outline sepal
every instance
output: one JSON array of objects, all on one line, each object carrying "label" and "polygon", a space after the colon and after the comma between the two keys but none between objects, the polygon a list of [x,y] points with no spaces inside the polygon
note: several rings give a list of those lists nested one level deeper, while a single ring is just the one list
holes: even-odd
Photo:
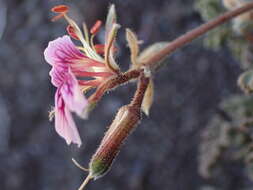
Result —
[{"label": "sepal", "polygon": [[135,33],[129,29],[126,29],[126,39],[128,43],[129,49],[130,47],[131,57],[131,61],[133,66],[137,65],[137,57],[139,53],[139,48],[138,41],[137,37]]},{"label": "sepal", "polygon": [[141,107],[142,111],[148,116],[149,116],[149,111],[153,103],[154,91],[154,84],[152,79],[150,79],[149,83],[144,95],[143,101]]}]

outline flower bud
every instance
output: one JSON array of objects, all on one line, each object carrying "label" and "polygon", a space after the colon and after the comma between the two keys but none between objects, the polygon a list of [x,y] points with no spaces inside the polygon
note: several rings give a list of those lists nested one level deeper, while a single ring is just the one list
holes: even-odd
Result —
[{"label": "flower bud", "polygon": [[103,176],[109,169],[114,159],[118,153],[122,144],[124,141],[133,130],[138,123],[141,117],[140,110],[135,108],[131,106],[122,106],[124,107],[120,108],[114,120],[109,129],[106,133],[101,143],[101,144],[92,158],[89,165],[90,171],[91,176],[95,179],[96,179]]}]

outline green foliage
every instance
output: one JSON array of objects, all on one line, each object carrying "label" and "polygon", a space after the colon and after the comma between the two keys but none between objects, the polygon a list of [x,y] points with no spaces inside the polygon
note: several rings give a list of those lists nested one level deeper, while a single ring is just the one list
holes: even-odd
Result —
[{"label": "green foliage", "polygon": [[203,133],[202,138],[202,142],[200,146],[199,163],[200,161],[199,170],[201,175],[206,178],[215,178],[215,176],[224,176],[225,174],[224,163],[234,163],[241,164],[244,171],[246,171],[248,179],[253,180],[253,111],[253,97],[249,96],[240,95],[236,95],[232,97],[225,100],[221,103],[220,108],[222,110],[222,114],[217,114],[211,119]]},{"label": "green foliage", "polygon": [[196,8],[200,13],[204,20],[209,20],[214,18],[220,15],[220,13],[224,12],[225,10],[222,6],[220,0],[196,0],[195,6]]}]

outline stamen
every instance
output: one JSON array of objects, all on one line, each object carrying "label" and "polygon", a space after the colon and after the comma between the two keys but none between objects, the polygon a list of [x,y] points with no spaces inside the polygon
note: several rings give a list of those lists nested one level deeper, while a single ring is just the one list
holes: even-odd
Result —
[{"label": "stamen", "polygon": [[93,50],[95,51],[94,44],[94,40],[95,34],[93,34],[92,36],[91,34],[90,43],[90,44]]},{"label": "stamen", "polygon": [[81,88],[82,93],[86,94],[89,90],[93,88],[92,86],[85,86]]},{"label": "stamen", "polygon": [[71,25],[75,30],[75,32],[78,37],[80,40],[83,46],[83,49],[86,55],[90,58],[91,58],[95,59],[99,61],[103,61],[103,60],[90,46],[89,42],[86,41],[80,29],[76,23],[71,18],[66,15],[68,14],[64,14],[65,19],[66,19],[70,26]]},{"label": "stamen", "polygon": [[[99,54],[104,54],[105,52],[105,45],[103,44],[98,44],[94,45],[94,47],[95,51]],[[113,53],[117,52],[118,49],[114,46],[112,48],[111,46],[111,50]]]},{"label": "stamen", "polygon": [[84,23],[82,24],[85,37],[85,39],[88,43],[89,41],[89,36],[88,29],[86,23]]},{"label": "stamen", "polygon": [[70,25],[68,25],[66,29],[69,35],[73,38],[77,40],[79,40],[79,38],[76,33],[74,27]]},{"label": "stamen", "polygon": [[58,6],[54,6],[51,10],[52,12],[57,13],[67,13],[69,11],[69,7],[65,5],[56,5]]},{"label": "stamen", "polygon": [[50,20],[53,22],[54,22],[62,18],[62,16],[63,18],[65,14],[64,13],[60,13],[62,14],[59,14],[55,16]]},{"label": "stamen", "polygon": [[108,77],[112,75],[112,73],[108,72],[95,72],[81,71],[73,70],[73,73],[78,76],[81,77]]},{"label": "stamen", "polygon": [[105,45],[103,44],[98,44],[94,45],[95,52],[96,51],[98,54],[102,54],[102,56],[105,52]]},{"label": "stamen", "polygon": [[95,87],[99,86],[102,82],[102,81],[95,79],[96,80],[92,80],[84,81],[80,80],[78,81],[79,85],[84,86]]},{"label": "stamen", "polygon": [[100,29],[102,24],[102,21],[98,20],[96,22],[90,30],[90,33],[94,35],[98,34],[96,33],[99,32]]}]

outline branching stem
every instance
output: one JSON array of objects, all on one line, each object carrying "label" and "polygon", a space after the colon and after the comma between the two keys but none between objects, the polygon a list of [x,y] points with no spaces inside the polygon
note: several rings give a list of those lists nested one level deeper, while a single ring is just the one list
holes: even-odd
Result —
[{"label": "branching stem", "polygon": [[[211,30],[221,25],[235,17],[239,15],[247,12],[253,9],[253,2],[249,3],[248,3],[241,7],[227,12],[224,14],[196,28],[177,38],[173,41],[168,44],[165,48],[155,54],[142,64],[145,66],[152,68],[155,64],[166,57],[172,53],[176,50],[189,43],[195,39],[206,33]],[[102,85],[98,87],[96,91],[89,99],[90,102],[97,102],[102,97],[104,93],[118,86],[126,83],[129,81],[138,77],[142,71],[142,69],[137,69],[135,70],[131,70],[127,72],[114,77],[105,81]]]}]

